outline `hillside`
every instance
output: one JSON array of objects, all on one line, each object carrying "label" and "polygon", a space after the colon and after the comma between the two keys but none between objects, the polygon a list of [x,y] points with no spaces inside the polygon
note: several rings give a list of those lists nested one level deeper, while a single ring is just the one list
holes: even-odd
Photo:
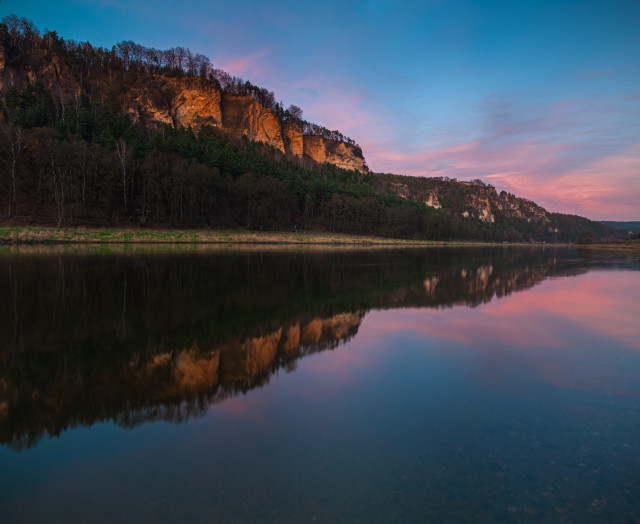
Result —
[{"label": "hillside", "polygon": [[277,103],[273,93],[214,68],[206,57],[181,48],[159,51],[123,41],[110,50],[62,39],[54,32],[40,32],[29,20],[5,16],[0,27],[0,96],[3,106],[0,140],[1,180],[0,206],[8,224],[82,225],[104,226],[119,225],[190,227],[233,227],[280,230],[313,229],[342,233],[373,234],[403,238],[538,241],[573,241],[586,234],[594,240],[619,238],[624,233],[585,218],[551,213],[531,202],[479,182],[460,182],[446,178],[419,178],[369,172],[360,146],[343,134],[303,120],[300,108]]},{"label": "hillside", "polygon": [[600,221],[605,225],[621,230],[627,233],[635,234],[637,236],[640,232],[640,221]]}]

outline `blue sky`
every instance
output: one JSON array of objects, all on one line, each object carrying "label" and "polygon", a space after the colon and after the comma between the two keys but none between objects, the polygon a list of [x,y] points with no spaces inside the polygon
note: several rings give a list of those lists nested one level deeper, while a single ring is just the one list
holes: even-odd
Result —
[{"label": "blue sky", "polygon": [[56,29],[61,36],[108,47],[126,38],[158,49],[181,45],[210,56],[214,65],[276,92],[277,99],[303,107],[305,118],[351,136],[362,146],[370,168],[376,171],[467,179],[480,178],[502,189],[533,200],[553,211],[579,214],[595,219],[640,219],[640,2],[636,0],[584,2],[470,1],[389,2],[385,1],[261,2],[181,2],[165,0],[150,2],[112,0],[52,2],[1,0],[1,15],[13,13],[32,19],[40,28]]}]

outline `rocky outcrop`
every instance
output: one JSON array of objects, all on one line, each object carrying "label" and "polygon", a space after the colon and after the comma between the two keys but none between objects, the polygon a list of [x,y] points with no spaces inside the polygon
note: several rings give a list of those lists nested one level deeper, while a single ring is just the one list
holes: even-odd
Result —
[{"label": "rocky outcrop", "polygon": [[219,127],[222,121],[221,106],[221,93],[209,84],[197,78],[190,77],[180,78],[169,78],[158,75],[149,75],[138,80],[128,92],[123,105],[126,112],[134,119],[141,119],[148,125],[168,124],[178,127],[191,127],[197,129],[205,125]]},{"label": "rocky outcrop", "polygon": [[533,202],[513,195],[503,191],[498,194],[494,187],[477,181],[471,182],[451,180],[442,178],[402,177],[402,181],[390,183],[390,188],[395,194],[403,198],[420,202],[430,207],[437,209],[443,208],[458,212],[465,218],[473,217],[485,222],[492,223],[506,218],[510,219],[515,218],[539,222],[547,225],[550,221],[550,215],[546,210]]},{"label": "rocky outcrop", "polygon": [[[495,217],[492,211],[492,208],[489,196],[486,192],[482,191],[477,192],[473,191],[467,195],[466,201],[468,206],[472,209],[475,216],[482,221],[491,223],[495,222]],[[470,215],[470,211],[465,211],[462,215],[466,217]]]},{"label": "rocky outcrop", "polygon": [[432,207],[436,209],[439,209],[443,207],[440,203],[436,192],[431,192],[427,197],[424,202],[426,206]]},{"label": "rocky outcrop", "polygon": [[273,110],[264,107],[249,96],[244,96],[228,94],[222,94],[222,117],[223,129],[229,134],[238,138],[245,136],[250,140],[263,142],[270,145],[283,152],[285,151],[281,124]]},{"label": "rocky outcrop", "polygon": [[519,198],[512,194],[503,191],[498,195],[494,204],[495,208],[510,217],[523,218],[528,221],[535,220],[541,221],[546,223],[550,221],[549,213],[543,208],[530,200]]},{"label": "rocky outcrop", "polygon": [[304,140],[302,127],[297,124],[285,122],[283,125],[283,137],[285,149],[285,152],[295,157],[302,158],[304,153]]},{"label": "rocky outcrop", "polygon": [[342,142],[314,135],[304,135],[304,156],[312,159],[319,163],[332,163],[344,169],[361,171],[362,172],[367,170],[362,152],[358,147]]}]

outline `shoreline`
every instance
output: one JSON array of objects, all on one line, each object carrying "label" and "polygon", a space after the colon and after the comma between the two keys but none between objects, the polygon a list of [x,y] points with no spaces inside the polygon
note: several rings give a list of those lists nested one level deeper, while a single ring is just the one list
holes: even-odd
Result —
[{"label": "shoreline", "polygon": [[[508,246],[520,245],[525,246],[546,245],[541,243],[511,242],[494,242],[455,240],[444,241],[389,238],[373,236],[320,232],[304,232],[224,230],[198,230],[123,228],[63,228],[23,226],[0,226],[0,245],[67,245],[90,244],[100,245],[109,244],[155,244],[159,245],[176,244],[221,245],[262,245],[283,246],[290,245],[311,246],[392,246],[396,247],[411,246],[425,247],[434,246]],[[559,246],[568,244],[545,244]]]},{"label": "shoreline", "polygon": [[149,246],[200,246],[221,247],[240,246],[249,247],[263,246],[272,248],[281,247],[432,247],[495,247],[503,246],[537,247],[572,247],[578,249],[592,249],[640,251],[640,242],[576,244],[564,243],[476,241],[468,240],[449,240],[445,241],[390,238],[373,236],[323,232],[287,231],[261,231],[201,229],[92,228],[88,227],[73,227],[59,228],[43,226],[26,226],[0,225],[0,247],[9,246],[79,246],[83,245],[106,246],[144,245]]}]

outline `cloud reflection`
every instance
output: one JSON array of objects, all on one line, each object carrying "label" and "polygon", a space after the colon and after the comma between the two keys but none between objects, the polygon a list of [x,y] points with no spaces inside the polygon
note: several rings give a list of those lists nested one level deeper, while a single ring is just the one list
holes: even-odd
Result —
[{"label": "cloud reflection", "polygon": [[384,345],[400,336],[409,338],[429,352],[446,352],[446,356],[455,359],[462,357],[477,359],[476,378],[488,384],[512,380],[521,374],[557,387],[591,390],[607,389],[621,393],[623,388],[613,378],[614,369],[607,365],[609,352],[640,351],[640,327],[636,321],[640,316],[640,303],[637,298],[640,288],[640,276],[635,272],[618,272],[593,272],[571,278],[551,279],[525,292],[494,300],[475,308],[457,307],[449,309],[414,309],[371,312],[362,326],[360,336],[380,341],[377,345]]}]

